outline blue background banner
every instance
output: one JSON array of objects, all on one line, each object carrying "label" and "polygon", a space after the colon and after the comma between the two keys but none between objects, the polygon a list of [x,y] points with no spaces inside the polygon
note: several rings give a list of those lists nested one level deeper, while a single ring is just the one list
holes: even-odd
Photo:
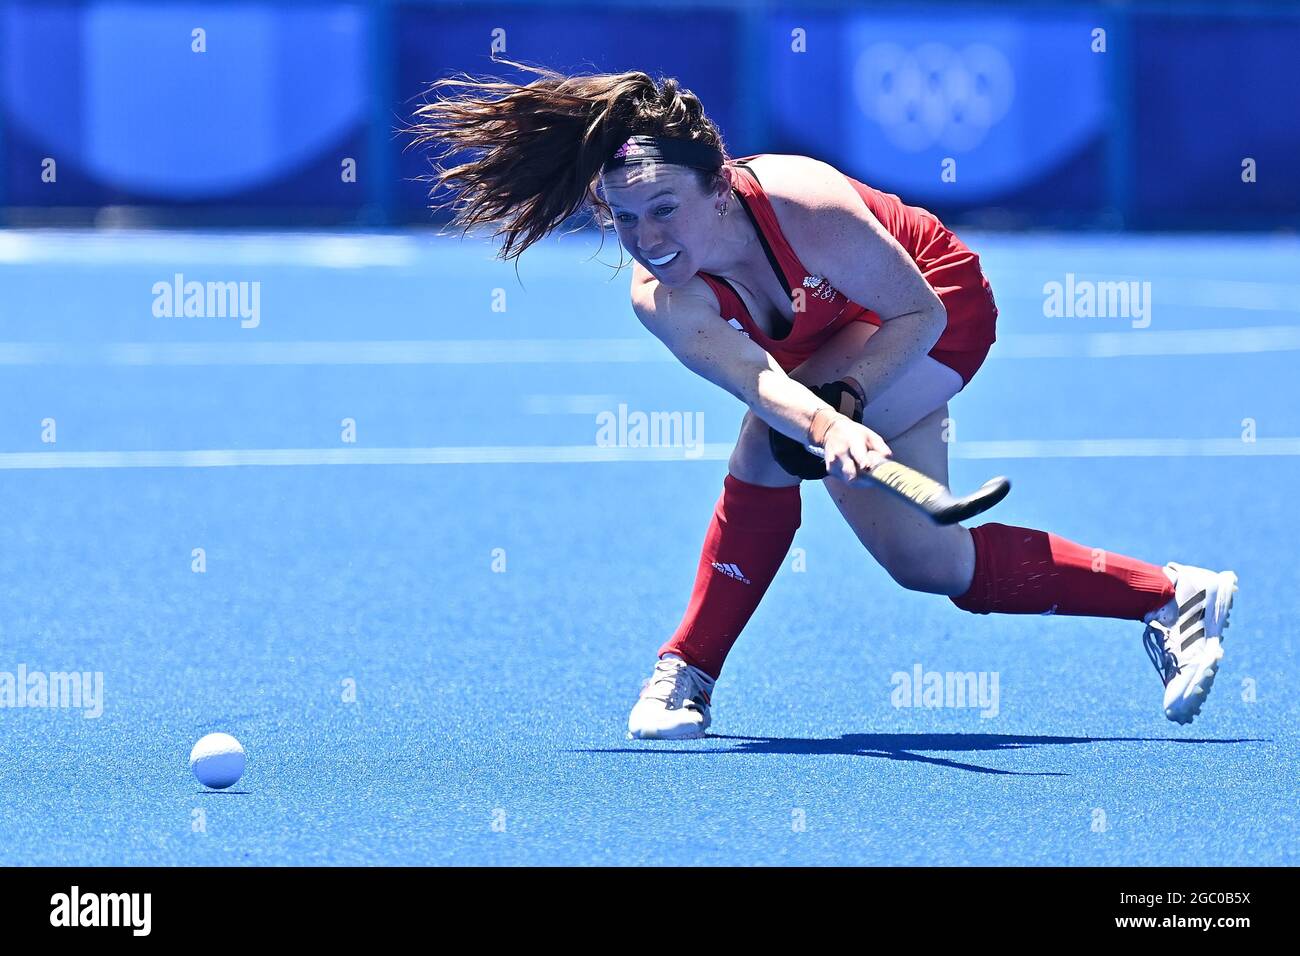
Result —
[{"label": "blue background banner", "polygon": [[[740,130],[740,98],[739,82],[736,43],[737,17],[730,11],[710,10],[675,12],[671,18],[653,9],[607,10],[594,17],[591,7],[481,6],[470,8],[408,7],[398,10],[399,88],[409,101],[402,104],[406,114],[422,101],[421,94],[433,80],[456,73],[487,74],[525,83],[536,77],[492,60],[494,41],[499,55],[520,62],[543,65],[564,72],[617,72],[640,70],[654,76],[674,76],[701,98],[708,112],[727,137]],[[427,186],[417,178],[430,170],[426,158],[413,150],[402,153],[400,199],[404,213],[424,218],[429,200]]]},{"label": "blue background banner", "polygon": [[775,135],[784,150],[813,153],[869,182],[922,203],[964,208],[993,203],[1032,203],[1046,195],[1059,203],[1064,196],[1076,208],[1099,207],[1105,168],[1098,148],[1106,135],[1104,56],[1090,52],[1090,33],[1096,17],[1065,14],[1022,16],[960,12],[943,17],[888,14],[826,16],[807,27],[807,52],[791,52],[806,17],[785,13],[772,33],[773,95],[777,125]]},{"label": "blue background banner", "polygon": [[[4,9],[3,93],[8,202],[19,205],[41,205],[52,196],[61,203],[221,203],[354,205],[360,193],[346,188],[339,171],[344,156],[363,161],[370,81],[366,42],[367,14],[362,8],[337,5],[311,6],[95,3],[82,7],[19,5]],[[58,190],[35,174],[47,156],[58,161]],[[194,52],[193,30],[204,30],[205,52]]]},{"label": "blue background banner", "polygon": [[[569,72],[638,70],[672,77],[699,94],[734,155],[768,151],[807,153],[944,216],[990,224],[1162,227],[1271,227],[1294,224],[1300,209],[1300,110],[1289,64],[1300,45],[1300,8],[1260,5],[1228,16],[1200,6],[915,4],[868,11],[844,3],[814,8],[715,2],[545,6],[539,3],[159,3],[102,1],[85,3],[0,2],[0,208],[37,222],[41,212],[135,205],[193,221],[247,222],[312,214],[341,223],[428,222],[427,156],[406,149],[400,130],[432,81],[461,72],[530,79],[493,59],[492,53]],[[1255,159],[1258,181],[1242,182],[1242,162]],[[192,31],[202,28],[207,49],[195,52]],[[41,177],[49,160],[57,164],[57,182]],[[341,174],[348,161],[356,165],[354,182]]]},{"label": "blue background banner", "polygon": [[[1186,21],[1169,15],[1140,16],[1134,24],[1134,190],[1137,215],[1148,221],[1194,219],[1208,229],[1269,221],[1300,224],[1300,91],[1295,65],[1300,46],[1300,18],[1270,17]],[[1242,162],[1255,159],[1256,181],[1242,182]]]}]

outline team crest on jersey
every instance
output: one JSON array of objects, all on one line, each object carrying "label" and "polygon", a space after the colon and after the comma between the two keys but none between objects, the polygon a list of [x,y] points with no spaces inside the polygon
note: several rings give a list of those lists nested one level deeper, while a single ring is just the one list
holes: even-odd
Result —
[{"label": "team crest on jersey", "polygon": [[803,278],[803,287],[810,289],[813,296],[824,301],[829,301],[835,297],[837,291],[822,275],[810,275]]}]

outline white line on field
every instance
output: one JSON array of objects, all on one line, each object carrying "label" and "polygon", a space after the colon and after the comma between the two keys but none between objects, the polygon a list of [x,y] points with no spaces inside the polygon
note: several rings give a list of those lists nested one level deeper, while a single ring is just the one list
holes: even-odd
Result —
[{"label": "white line on field", "polygon": [[1223,329],[1175,330],[1137,330],[1080,334],[1014,334],[998,340],[990,355],[991,359],[1073,358],[1104,358],[1130,356],[1216,355],[1290,351],[1300,350],[1300,326],[1262,326]]},{"label": "white line on field", "polygon": [[615,409],[618,404],[618,397],[611,394],[570,394],[566,395],[530,394],[523,397],[522,407],[525,413],[541,415],[568,414],[594,415]]},{"label": "white line on field", "polygon": [[[460,446],[398,448],[217,449],[168,451],[0,452],[0,470],[151,468],[265,467],[343,465],[531,464],[635,462],[696,460],[721,461],[731,456],[731,443],[708,443],[693,447],[604,447],[592,445],[550,446]],[[1234,438],[1212,439],[1137,439],[961,441],[950,446],[954,459],[986,459],[1246,457],[1300,456],[1300,438],[1264,438],[1250,444]]]},{"label": "white line on field", "polygon": [[202,266],[286,266],[329,269],[392,268],[413,266],[430,250],[429,240],[419,235],[318,233],[296,235],[220,233],[174,233],[126,230],[101,233],[54,230],[50,232],[13,230],[0,233],[0,265],[45,264],[67,264],[82,268],[112,265],[148,265],[179,262]]},{"label": "white line on field", "polygon": [[[1107,271],[1088,270],[1088,279],[1097,274],[1102,281],[1132,283],[1151,281],[1158,306],[1161,310],[1192,309],[1221,309],[1229,313],[1241,311],[1300,312],[1300,284],[1294,283],[1191,278],[1160,273],[1143,275],[1114,273]],[[1029,303],[1037,303],[1040,308],[1046,294],[1042,288],[1016,283],[994,283],[994,291],[999,303],[1025,303],[1026,312],[1030,308]],[[1058,276],[1050,281],[1060,281]]]},{"label": "white line on field", "polygon": [[1021,459],[1154,457],[1171,458],[1194,457],[1245,457],[1300,456],[1300,438],[1262,438],[1250,443],[1237,438],[1181,439],[1053,439],[961,441],[951,445],[951,457],[958,459]]},{"label": "white line on field", "polygon": [[56,343],[0,343],[0,365],[206,366],[211,365],[439,365],[559,363],[636,363],[674,360],[672,355],[654,338],[637,339],[583,339],[328,341],[161,343],[144,342],[67,345]]},{"label": "white line on field", "polygon": [[[148,343],[144,342],[84,344],[0,342],[0,365],[208,366],[215,365],[420,365],[671,362],[675,357],[655,339],[505,339]],[[1084,334],[1007,334],[994,345],[990,359],[1083,358],[1245,354],[1300,350],[1300,326],[1266,326],[1225,329],[1111,332]]]}]

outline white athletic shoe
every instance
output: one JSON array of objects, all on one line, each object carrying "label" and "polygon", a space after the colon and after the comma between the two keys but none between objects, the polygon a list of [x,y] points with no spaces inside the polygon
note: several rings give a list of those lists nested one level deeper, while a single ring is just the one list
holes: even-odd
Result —
[{"label": "white athletic shoe", "polygon": [[1189,724],[1199,712],[1213,684],[1223,652],[1222,640],[1237,587],[1237,575],[1230,571],[1217,572],[1170,562],[1165,569],[1175,588],[1175,597],[1168,604],[1147,616],[1143,638],[1144,646],[1165,686],[1163,704],[1166,717],[1180,724]]},{"label": "white athletic shoe", "polygon": [[657,662],[653,673],[643,686],[640,697],[630,713],[628,724],[628,739],[690,739],[703,737],[710,724],[710,695],[714,681],[701,670],[677,658],[665,657]]}]

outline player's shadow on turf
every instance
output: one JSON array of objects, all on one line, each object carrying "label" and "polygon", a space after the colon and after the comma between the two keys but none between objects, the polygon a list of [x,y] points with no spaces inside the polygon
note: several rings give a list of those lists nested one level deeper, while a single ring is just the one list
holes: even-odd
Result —
[{"label": "player's shadow on turf", "polygon": [[924,763],[972,772],[999,775],[1036,776],[1069,776],[1065,773],[1004,770],[967,763],[952,758],[925,756],[933,752],[968,752],[1017,750],[1037,746],[1119,742],[1216,744],[1258,742],[1249,738],[1213,739],[1187,738],[1103,738],[984,734],[847,734],[840,737],[823,739],[750,737],[710,734],[707,739],[738,742],[731,750],[674,748],[660,749],[653,746],[631,747],[597,751],[607,753],[718,754],[854,755]]}]

